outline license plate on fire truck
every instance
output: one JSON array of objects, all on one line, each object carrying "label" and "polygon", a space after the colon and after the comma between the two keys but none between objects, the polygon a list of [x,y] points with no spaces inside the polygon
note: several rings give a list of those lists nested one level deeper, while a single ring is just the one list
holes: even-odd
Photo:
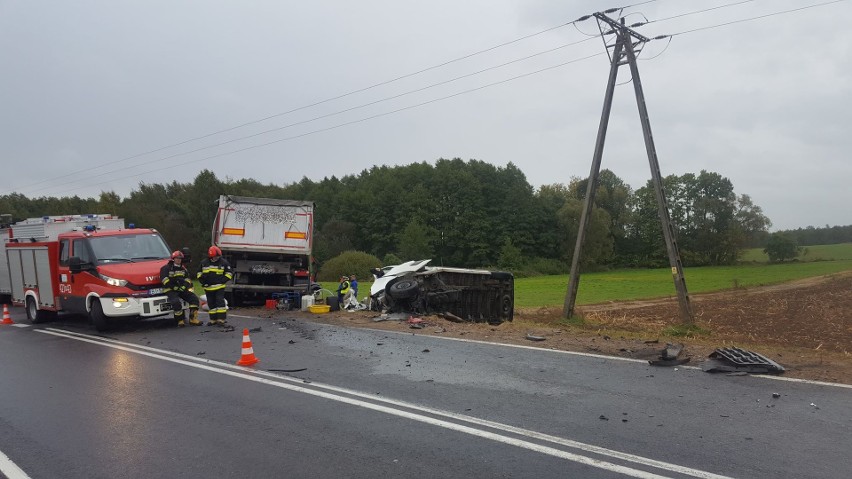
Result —
[{"label": "license plate on fire truck", "polygon": [[154,307],[158,309],[162,312],[166,311],[170,311],[172,309],[170,304],[167,299],[158,299],[153,302]]},{"label": "license plate on fire truck", "polygon": [[154,296],[163,294],[163,289],[161,288],[153,288],[149,290],[149,295]]}]

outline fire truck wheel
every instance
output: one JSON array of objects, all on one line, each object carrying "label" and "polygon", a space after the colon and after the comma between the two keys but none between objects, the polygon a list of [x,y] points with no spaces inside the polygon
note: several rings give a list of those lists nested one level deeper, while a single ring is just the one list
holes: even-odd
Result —
[{"label": "fire truck wheel", "polygon": [[91,307],[90,316],[91,322],[95,329],[99,332],[105,331],[109,329],[109,319],[103,312],[103,310],[99,300],[95,299],[92,303]]},{"label": "fire truck wheel", "polygon": [[42,323],[47,321],[53,318],[55,313],[48,311],[40,310],[37,305],[35,301],[32,297],[27,297],[26,304],[26,310],[27,318],[33,323]]}]

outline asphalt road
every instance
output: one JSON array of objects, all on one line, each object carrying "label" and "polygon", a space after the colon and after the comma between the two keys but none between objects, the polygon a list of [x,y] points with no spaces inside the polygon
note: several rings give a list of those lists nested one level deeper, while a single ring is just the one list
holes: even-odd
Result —
[{"label": "asphalt road", "polygon": [[[45,325],[29,326],[20,307],[11,309],[16,325],[0,325],[0,471],[11,479],[39,478],[266,477],[442,477],[589,478],[638,477],[847,478],[851,469],[852,388],[748,376],[711,375],[692,368],[655,368],[641,362],[416,335],[331,327],[289,319],[279,321],[230,315],[235,332],[206,327],[177,329],[163,322],[144,322],[98,336],[82,318],[64,317]],[[241,356],[242,328],[262,328],[251,332],[252,349],[261,362],[249,369],[233,365]]]}]

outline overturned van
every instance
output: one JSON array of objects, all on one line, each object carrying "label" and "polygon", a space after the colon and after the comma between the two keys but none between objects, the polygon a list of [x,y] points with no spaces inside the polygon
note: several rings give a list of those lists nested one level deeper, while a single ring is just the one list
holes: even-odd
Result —
[{"label": "overturned van", "polygon": [[409,262],[375,271],[376,279],[371,288],[371,309],[391,312],[407,312],[419,314],[450,314],[467,321],[498,324],[504,321],[512,321],[514,311],[514,276],[509,272],[426,266],[431,260]]}]

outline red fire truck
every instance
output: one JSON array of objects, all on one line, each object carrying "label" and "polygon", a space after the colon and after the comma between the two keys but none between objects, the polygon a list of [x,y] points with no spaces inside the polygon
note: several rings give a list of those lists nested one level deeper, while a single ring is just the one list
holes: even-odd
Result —
[{"label": "red fire truck", "polygon": [[124,220],[110,215],[74,215],[33,218],[13,224],[0,234],[0,300],[26,307],[27,318],[35,324],[51,319],[60,311],[88,315],[97,331],[107,330],[114,319],[152,317],[168,314],[170,306],[160,284],[159,270],[168,260],[171,251],[157,230],[124,226]]}]

